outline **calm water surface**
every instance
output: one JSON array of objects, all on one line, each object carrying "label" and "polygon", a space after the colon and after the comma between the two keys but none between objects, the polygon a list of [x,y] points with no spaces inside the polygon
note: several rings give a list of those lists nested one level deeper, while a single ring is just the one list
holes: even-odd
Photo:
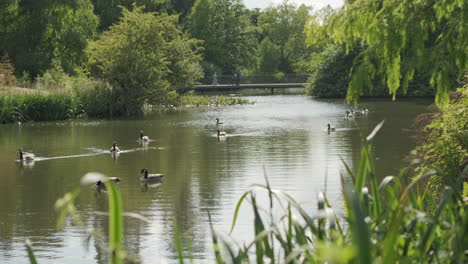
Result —
[{"label": "calm water surface", "polygon": [[[257,104],[239,106],[196,108],[159,114],[139,120],[91,121],[85,120],[0,126],[0,263],[28,263],[24,245],[26,238],[31,240],[40,263],[107,263],[106,253],[99,246],[95,238],[88,240],[88,233],[95,230],[106,234],[108,225],[106,217],[95,213],[107,211],[107,196],[90,187],[83,187],[76,204],[85,221],[85,227],[74,227],[68,220],[63,231],[57,231],[55,225],[57,217],[54,207],[55,200],[79,185],[80,178],[87,172],[94,171],[121,178],[120,188],[125,211],[138,213],[150,219],[151,223],[125,217],[125,247],[131,253],[141,258],[144,263],[176,262],[176,247],[173,241],[176,223],[183,238],[186,252],[190,252],[195,262],[204,262],[213,257],[206,210],[210,210],[215,229],[223,236],[227,237],[237,199],[255,183],[264,183],[264,169],[273,188],[288,192],[311,213],[315,211],[317,193],[324,189],[339,214],[343,211],[341,194],[340,175],[344,170],[340,157],[355,168],[360,150],[360,127],[365,135],[382,120],[387,119],[383,129],[377,136],[374,148],[377,171],[381,177],[395,173],[404,164],[401,160],[413,148],[411,123],[415,116],[425,110],[429,100],[396,101],[384,100],[361,101],[362,105],[371,111],[367,116],[359,116],[354,120],[343,119],[345,110],[350,109],[339,100],[317,100],[303,95],[275,95],[271,96],[245,96]],[[232,235],[238,241],[251,240],[253,230],[251,208],[246,204],[241,210],[236,228]],[[137,182],[142,168],[147,168],[150,172],[166,174],[165,182],[157,186],[144,186]],[[24,164],[17,162],[19,146],[41,158],[33,163]],[[215,123],[216,116],[225,122],[226,140],[217,141]],[[124,152],[115,158],[107,151],[115,139]],[[136,140],[141,129],[154,141],[143,147]],[[328,135],[326,129],[327,122],[337,127],[337,131]]]}]

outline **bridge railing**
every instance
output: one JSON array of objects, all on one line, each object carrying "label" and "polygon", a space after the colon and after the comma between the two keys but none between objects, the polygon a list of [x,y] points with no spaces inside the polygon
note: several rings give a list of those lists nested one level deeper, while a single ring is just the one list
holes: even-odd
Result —
[{"label": "bridge railing", "polygon": [[[287,74],[283,75],[241,75],[239,84],[255,84],[276,83],[306,83],[310,75],[308,74]],[[216,78],[218,84],[230,84],[235,85],[236,81],[234,75],[217,75]],[[210,85],[214,84],[214,76],[206,76],[199,80],[199,84],[204,85]]]}]

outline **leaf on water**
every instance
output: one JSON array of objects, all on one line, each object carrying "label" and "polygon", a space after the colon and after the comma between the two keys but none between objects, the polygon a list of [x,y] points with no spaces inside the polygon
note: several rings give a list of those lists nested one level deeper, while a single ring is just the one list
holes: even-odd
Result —
[{"label": "leaf on water", "polygon": [[383,125],[385,121],[386,120],[384,120],[380,122],[373,130],[366,138],[367,141],[371,141],[379,130],[380,130]]},{"label": "leaf on water", "polygon": [[103,174],[96,172],[90,172],[86,174],[81,178],[80,183],[82,186],[96,183],[98,181],[104,181],[108,179],[108,177]]}]

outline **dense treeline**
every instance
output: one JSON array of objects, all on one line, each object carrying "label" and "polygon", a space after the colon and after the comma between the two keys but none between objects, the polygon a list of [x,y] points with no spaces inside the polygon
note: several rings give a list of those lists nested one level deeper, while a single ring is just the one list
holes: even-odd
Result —
[{"label": "dense treeline", "polygon": [[[13,86],[40,88],[51,90],[73,87],[80,89],[69,94],[77,96],[84,91],[101,96],[89,97],[86,105],[98,105],[103,95],[107,95],[115,101],[102,111],[115,115],[137,115],[143,112],[144,105],[172,104],[177,96],[171,88],[192,85],[204,76],[211,76],[215,74],[254,73],[279,74],[305,71],[310,51],[305,42],[304,29],[313,8],[303,5],[297,6],[288,2],[262,10],[248,10],[240,0],[201,0],[191,1],[169,0],[146,0],[142,1],[120,0],[101,0],[37,1],[9,0],[0,2],[0,54],[2,58],[0,66],[0,86]],[[81,87],[77,83],[93,84]],[[82,80],[89,78],[99,82]]]},{"label": "dense treeline", "polygon": [[435,95],[438,105],[448,102],[448,91],[459,85],[467,64],[467,28],[464,24],[467,5],[458,0],[442,0],[423,2],[381,0],[377,1],[366,0],[346,1],[342,8],[335,10],[328,8],[313,10],[311,6],[293,4],[287,1],[264,9],[248,10],[240,0],[145,0],[141,1],[121,0],[92,0],[44,1],[7,0],[0,3],[0,85],[30,87],[32,81],[46,87],[63,87],[66,78],[93,78],[105,83],[91,88],[110,86],[118,101],[112,106],[119,110],[114,112],[119,115],[141,114],[144,104],[163,104],[175,96],[171,90],[175,86],[191,85],[204,76],[210,77],[216,74],[268,74],[278,76],[287,73],[311,73],[309,94],[328,97],[347,97],[347,102],[356,101],[359,96],[394,96],[404,94],[423,96]]},{"label": "dense treeline", "polygon": [[53,59],[58,59],[65,72],[72,75],[87,73],[90,64],[85,50],[90,41],[98,39],[115,25],[121,23],[126,11],[138,8],[140,17],[149,12],[159,15],[176,15],[174,22],[179,30],[190,37],[201,41],[197,46],[201,49],[203,72],[210,74],[215,72],[231,74],[235,71],[275,73],[279,71],[289,73],[302,70],[308,54],[303,30],[313,8],[302,5],[297,6],[288,2],[262,10],[248,10],[240,0],[203,0],[191,1],[169,0],[146,0],[142,1],[122,0],[112,1],[104,0],[37,1],[7,0],[0,3],[0,54],[9,56],[16,69],[16,76],[21,77],[23,73],[32,78],[42,75],[51,65]]}]

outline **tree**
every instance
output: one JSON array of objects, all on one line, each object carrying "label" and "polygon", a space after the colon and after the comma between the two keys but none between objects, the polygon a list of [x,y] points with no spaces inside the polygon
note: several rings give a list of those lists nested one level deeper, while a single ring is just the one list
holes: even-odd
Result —
[{"label": "tree", "polygon": [[142,7],[135,7],[132,11],[122,8],[123,15],[118,24],[113,25],[95,41],[91,42],[87,51],[91,64],[103,78],[111,84],[117,94],[118,100],[117,104],[121,105],[124,115],[137,115],[142,113],[144,101],[154,104],[163,101],[169,90],[170,86],[190,84],[203,75],[198,64],[200,60],[198,53],[198,41],[190,39],[177,28],[177,16],[144,12]]},{"label": "tree", "polygon": [[60,58],[61,64],[67,72],[73,73],[77,67],[86,61],[83,51],[87,44],[88,40],[94,36],[98,18],[93,13],[93,7],[90,0],[72,0],[68,1],[48,0],[27,1],[23,0],[7,0],[0,5],[0,32],[0,53],[9,53],[16,67],[17,73],[29,72],[34,76],[43,72],[49,67],[53,58]]},{"label": "tree", "polygon": [[170,0],[141,0],[137,1],[133,0],[91,0],[94,6],[94,10],[95,14],[99,17],[100,21],[99,26],[99,31],[108,30],[111,25],[118,22],[122,14],[122,7],[129,9],[134,5],[136,5],[144,7],[146,11],[153,12],[163,12],[168,10],[170,4]]},{"label": "tree", "polygon": [[281,57],[281,53],[279,47],[272,43],[272,41],[267,37],[261,41],[258,50],[258,56],[259,62],[258,71],[262,73],[275,73],[278,71],[278,67],[280,63]]},{"label": "tree", "polygon": [[310,49],[306,46],[306,39],[304,33],[304,29],[310,15],[309,14],[312,8],[308,6],[302,5],[298,7],[294,4],[289,3],[287,0],[280,5],[267,8],[258,18],[258,24],[262,37],[264,38],[268,37],[275,46],[279,47],[281,56],[280,59],[279,70],[286,73],[294,73],[301,63],[301,61],[308,60],[307,56],[311,53]]},{"label": "tree", "polygon": [[372,80],[380,76],[383,82],[388,88],[389,92],[394,98],[400,88],[406,93],[409,84],[417,72],[422,76],[429,75],[428,81],[432,86],[437,88],[436,102],[439,106],[448,103],[448,92],[457,80],[461,79],[467,68],[468,46],[468,28],[466,24],[466,17],[468,6],[464,0],[407,1],[399,0],[357,0],[347,1],[338,14],[333,17],[327,29],[327,33],[334,41],[345,44],[348,50],[358,44],[362,45],[363,50],[355,59],[347,94],[347,100],[356,102],[365,87],[371,88]]},{"label": "tree", "polygon": [[191,12],[187,20],[187,29],[193,37],[204,41],[203,45],[205,49],[203,53],[205,61],[207,65],[205,69],[208,75],[214,74],[207,69],[221,68],[224,73],[231,73],[240,68],[246,68],[254,65],[255,59],[255,49],[257,45],[253,27],[250,23],[249,13],[239,0],[197,0],[192,8]]}]

